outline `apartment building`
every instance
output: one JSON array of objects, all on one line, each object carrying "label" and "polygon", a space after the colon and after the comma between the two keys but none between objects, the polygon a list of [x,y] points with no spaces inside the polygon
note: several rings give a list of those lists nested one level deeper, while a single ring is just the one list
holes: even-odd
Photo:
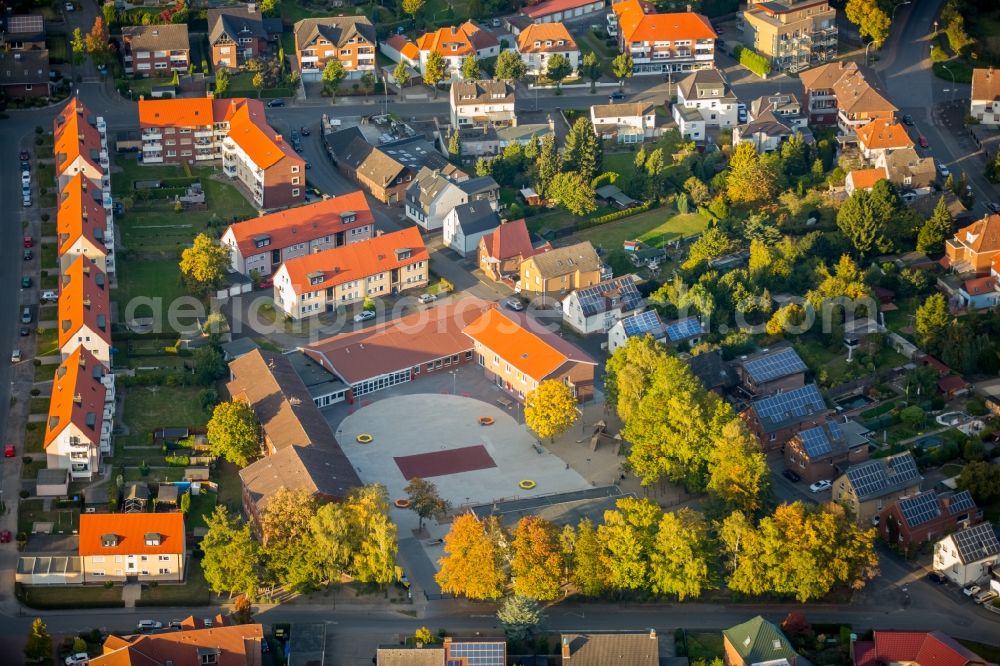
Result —
[{"label": "apartment building", "polygon": [[778,71],[800,71],[815,63],[830,61],[837,55],[838,29],[836,23],[836,10],[825,0],[748,0],[747,7],[742,14],[743,43],[771,61],[772,69]]},{"label": "apartment building", "polygon": [[990,272],[991,266],[1000,256],[1000,214],[990,214],[959,230],[945,245],[947,266],[959,273],[972,273],[984,275]]},{"label": "apartment building", "polygon": [[0,44],[0,91],[8,98],[22,98],[48,96],[51,90],[49,58],[44,21],[42,15],[10,15],[0,19],[0,30],[4,34]]},{"label": "apartment building", "polygon": [[530,317],[518,313],[504,312],[493,306],[462,331],[473,341],[475,357],[489,379],[505,391],[522,400],[543,381],[552,380],[563,382],[572,389],[579,402],[584,402],[593,396],[594,369],[597,363],[584,352]]},{"label": "apartment building", "polygon": [[327,62],[334,59],[339,60],[350,78],[360,78],[367,71],[375,71],[376,36],[374,27],[368,18],[363,16],[333,16],[302,19],[294,24],[293,32],[295,41],[296,56],[303,81],[319,81]]},{"label": "apartment building", "polygon": [[842,133],[849,133],[878,118],[893,119],[898,109],[889,101],[879,88],[871,71],[852,62],[839,61],[822,65],[803,71],[799,77],[804,88],[805,104],[811,125],[831,126],[835,124]]},{"label": "apartment building", "polygon": [[339,306],[350,306],[369,297],[387,296],[425,287],[429,278],[429,255],[417,227],[410,227],[400,231],[381,235],[372,239],[288,260],[276,272],[274,280],[274,304],[285,314],[294,319],[300,319],[335,310]]},{"label": "apartment building", "polygon": [[991,126],[1000,126],[1000,71],[996,71],[992,66],[988,68],[977,68],[973,70],[970,106],[970,116],[974,117],[980,124]]},{"label": "apartment building", "polygon": [[58,186],[61,190],[77,172],[94,182],[100,183],[103,191],[107,193],[110,207],[110,178],[107,174],[110,165],[107,148],[106,125],[103,118],[92,114],[91,110],[75,96],[59,113],[53,122],[55,168]]},{"label": "apartment building", "polygon": [[521,8],[519,15],[534,23],[558,22],[586,16],[602,11],[605,7],[605,0],[544,0],[536,4],[532,4]]},{"label": "apartment building", "polygon": [[58,303],[58,343],[64,359],[68,358],[78,347],[83,346],[99,361],[107,367],[111,366],[111,332],[109,286],[106,274],[83,256],[78,256],[61,275]]},{"label": "apartment building", "polygon": [[581,58],[581,53],[575,41],[563,23],[559,22],[535,23],[528,26],[517,35],[517,50],[527,69],[528,75],[547,75],[550,58],[558,54],[566,58],[574,72],[578,71]]},{"label": "apartment building", "polygon": [[261,277],[271,275],[281,263],[294,258],[369,239],[374,235],[374,218],[363,192],[356,192],[315,202],[230,225],[222,235],[220,243],[230,250],[231,270],[249,276],[252,272]]},{"label": "apartment building", "polygon": [[886,154],[894,151],[914,148],[915,144],[904,126],[893,118],[878,118],[856,130],[857,143],[860,150],[865,159],[875,162]]},{"label": "apartment building", "polygon": [[452,84],[449,95],[451,124],[453,128],[486,125],[509,125],[516,124],[514,87],[506,81],[478,80],[476,81],[457,81]]},{"label": "apartment building", "polygon": [[239,183],[245,195],[259,209],[272,209],[290,206],[303,201],[305,189],[305,162],[267,121],[262,101],[244,98],[214,99],[210,96],[202,98],[139,100],[139,114],[142,142],[142,161],[147,164],[221,160],[224,174]]},{"label": "apartment building", "polygon": [[266,640],[261,624],[229,624],[228,617],[216,616],[210,623],[206,619],[190,617],[181,622],[180,630],[150,634],[135,634],[122,637],[113,634],[104,639],[102,655],[89,659],[89,666],[149,666],[169,663],[179,666],[186,664],[201,666],[260,666],[262,662],[262,645]]},{"label": "apartment building", "polygon": [[55,370],[43,442],[47,469],[68,469],[72,480],[89,480],[99,473],[102,454],[110,454],[115,406],[115,389],[114,376],[86,347],[78,345]]},{"label": "apartment building", "polygon": [[443,57],[446,68],[446,77],[455,80],[462,79],[461,67],[465,58],[472,56],[479,60],[499,56],[500,48],[499,41],[491,32],[481,29],[470,20],[458,26],[442,27],[435,31],[423,34],[415,43],[419,54],[419,72],[424,73],[427,60],[432,52],[436,52]]},{"label": "apartment building", "polygon": [[82,514],[80,518],[79,555],[81,559],[84,583],[124,582],[131,581],[144,583],[159,582],[182,582],[185,576],[186,554],[186,539],[183,512],[162,513]]},{"label": "apartment building", "polygon": [[634,64],[633,73],[637,75],[675,73],[714,67],[715,42],[717,35],[706,16],[691,12],[655,13],[651,4],[635,0],[624,0],[613,5],[611,10],[617,17],[619,50],[631,55]]},{"label": "apartment building", "polygon": [[58,194],[57,227],[58,252],[60,272],[65,272],[77,257],[82,256],[106,273],[114,273],[114,244],[112,214],[103,205],[103,194],[99,186],[78,172]]},{"label": "apartment building", "polygon": [[190,46],[187,23],[173,24],[126,26],[122,28],[123,59],[125,70],[133,76],[144,77],[162,77],[174,72],[186,73],[190,64]]},{"label": "apartment building", "polygon": [[209,45],[211,50],[211,63],[214,68],[236,69],[242,66],[249,60],[260,57],[266,53],[270,37],[265,20],[256,4],[250,4],[208,9],[207,16]]}]

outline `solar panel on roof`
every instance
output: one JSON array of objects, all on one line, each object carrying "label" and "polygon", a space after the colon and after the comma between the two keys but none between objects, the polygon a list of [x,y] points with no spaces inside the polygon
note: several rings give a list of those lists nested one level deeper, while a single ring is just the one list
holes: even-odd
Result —
[{"label": "solar panel on roof", "polygon": [[37,33],[43,31],[43,17],[39,15],[19,15],[8,18],[7,27],[7,31],[11,33]]},{"label": "solar panel on roof", "polygon": [[962,491],[952,496],[949,506],[949,511],[953,514],[975,508],[975,503],[969,491]]},{"label": "solar panel on roof", "polygon": [[987,522],[976,525],[966,529],[955,532],[952,536],[962,561],[967,564],[975,562],[1000,552],[1000,544],[993,529],[992,524]]},{"label": "solar panel on roof", "polygon": [[885,474],[880,461],[874,460],[849,469],[847,473],[850,480],[856,492],[860,496],[866,496],[876,493],[886,486]]},{"label": "solar panel on roof", "polygon": [[872,460],[847,469],[847,475],[859,497],[876,496],[891,488],[901,489],[916,482],[921,478],[914,459],[909,453],[904,453],[879,460]]},{"label": "solar panel on roof", "polygon": [[602,312],[606,309],[605,293],[612,289],[617,289],[619,293],[619,301],[621,309],[626,310],[635,309],[642,297],[631,278],[618,278],[608,283],[603,283],[577,290],[577,297],[584,315],[589,316]]},{"label": "solar panel on roof", "polygon": [[448,666],[505,666],[505,657],[506,653],[505,644],[501,642],[453,642],[449,648]]},{"label": "solar panel on roof", "polygon": [[700,322],[695,316],[690,318],[682,319],[666,326],[666,333],[670,340],[675,342],[699,335],[704,331]]},{"label": "solar panel on roof", "polygon": [[630,337],[644,335],[647,333],[659,333],[662,329],[662,324],[656,311],[645,311],[626,318],[622,320],[623,327],[626,335]]},{"label": "solar panel on roof", "polygon": [[910,527],[921,525],[941,515],[937,494],[933,491],[929,491],[899,500],[899,508],[903,518]]},{"label": "solar panel on roof", "polygon": [[812,460],[832,452],[832,446],[826,432],[822,426],[818,426],[804,431],[799,434],[804,449]]},{"label": "solar panel on roof", "polygon": [[787,347],[764,355],[760,357],[747,360],[742,365],[749,376],[754,382],[759,384],[790,375],[806,371],[807,367],[793,348]]},{"label": "solar panel on roof", "polygon": [[818,413],[826,409],[825,403],[815,384],[808,384],[794,390],[761,399],[754,403],[754,408],[759,419],[768,421],[772,423],[778,423],[796,418],[804,418],[812,414]]}]

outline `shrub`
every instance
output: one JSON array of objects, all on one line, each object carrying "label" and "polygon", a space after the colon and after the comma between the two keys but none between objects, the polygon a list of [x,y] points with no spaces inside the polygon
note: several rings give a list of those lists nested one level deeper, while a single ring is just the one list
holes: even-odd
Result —
[{"label": "shrub", "polygon": [[30,496],[30,492],[26,490],[21,490],[19,493],[20,498],[25,499],[29,497]]},{"label": "shrub", "polygon": [[49,221],[50,217],[51,216],[47,213],[42,213],[40,217],[43,222],[45,222]]},{"label": "shrub", "polygon": [[659,203],[654,200],[650,200],[637,207],[617,211],[601,216],[587,220],[583,220],[577,224],[577,229],[582,230],[608,223],[614,221],[649,210]]},{"label": "shrub", "polygon": [[931,49],[930,55],[932,62],[943,62],[948,60],[948,56],[943,49],[936,45],[933,45]]},{"label": "shrub", "polygon": [[616,184],[620,175],[616,172],[608,171],[599,175],[593,179],[591,184],[594,189],[596,189],[606,184]]},{"label": "shrub", "polygon": [[734,49],[734,57],[738,59],[741,64],[755,74],[763,78],[767,76],[771,71],[771,62],[751,49],[739,46]]},{"label": "shrub", "polygon": [[191,462],[189,456],[179,455],[175,456],[165,456],[164,459],[167,465],[185,467],[190,466]]},{"label": "shrub", "polygon": [[33,397],[37,397],[40,393],[40,389],[36,388],[32,388],[30,391],[30,395]]}]

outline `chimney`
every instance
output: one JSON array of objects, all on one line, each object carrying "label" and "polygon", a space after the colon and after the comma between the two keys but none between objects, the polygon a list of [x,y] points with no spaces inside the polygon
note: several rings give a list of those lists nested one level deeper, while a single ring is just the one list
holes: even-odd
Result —
[{"label": "chimney", "polygon": [[275,137],[275,141],[280,143],[283,139],[282,135],[280,134],[276,134]]},{"label": "chimney", "polygon": [[561,650],[562,658],[564,662],[571,658],[570,647],[569,643],[568,638],[564,637],[562,639]]},{"label": "chimney", "polygon": [[651,628],[649,634],[650,639],[652,640],[656,640],[657,638],[657,634],[655,628]]},{"label": "chimney", "polygon": [[82,395],[79,393],[75,393],[73,399],[74,403],[78,405],[82,404]]},{"label": "chimney", "polygon": [[256,13],[256,6],[253,2],[247,5],[248,13],[252,14]]},{"label": "chimney", "polygon": [[208,91],[206,94],[206,98],[209,99],[214,99],[214,91]]}]

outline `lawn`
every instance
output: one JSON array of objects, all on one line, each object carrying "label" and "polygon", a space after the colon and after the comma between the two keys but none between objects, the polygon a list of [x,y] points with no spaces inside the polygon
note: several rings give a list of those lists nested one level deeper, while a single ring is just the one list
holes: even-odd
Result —
[{"label": "lawn", "polygon": [[201,567],[200,561],[189,559],[185,584],[160,584],[154,587],[147,585],[142,586],[141,596],[136,606],[177,606],[182,607],[208,605],[210,598],[210,592]]},{"label": "lawn", "polygon": [[589,240],[594,245],[609,251],[621,249],[624,241],[637,239],[650,246],[659,248],[676,239],[702,233],[707,225],[706,219],[697,213],[673,214],[670,209],[660,208],[650,210],[577,233],[575,237],[580,240]]},{"label": "lawn", "polygon": [[66,533],[79,530],[79,509],[55,509],[47,512],[42,510],[43,500],[21,500],[18,509],[18,532],[30,533],[33,523],[40,522],[53,522],[53,533]]},{"label": "lawn", "polygon": [[[846,354],[840,346],[835,353],[819,341],[803,335],[793,342],[796,350],[816,377],[822,387],[832,387],[857,378],[871,374],[871,367],[859,363],[856,356],[852,363],[848,363]],[[874,366],[876,371],[900,366],[907,362],[907,359],[888,347],[883,347],[876,356]]]},{"label": "lawn", "polygon": [[43,453],[44,430],[43,431],[44,424],[40,423],[29,423],[26,429],[24,439],[24,453],[29,454],[39,454]]},{"label": "lawn", "polygon": [[34,372],[33,381],[36,382],[53,381],[57,365],[42,364],[34,366]]},{"label": "lawn", "polygon": [[685,635],[687,647],[687,657],[692,661],[700,659],[709,661],[717,657],[722,657],[724,653],[723,640],[720,632],[686,632]]},{"label": "lawn", "polygon": [[209,416],[201,406],[198,397],[199,387],[142,387],[129,387],[125,400],[123,419],[133,433],[144,434],[165,427],[201,427],[207,424]]},{"label": "lawn", "polygon": [[239,467],[227,461],[219,460],[213,473],[214,479],[219,485],[218,503],[225,505],[230,511],[239,511],[242,506],[241,483],[239,476]]},{"label": "lawn", "polygon": [[133,317],[150,316],[151,312],[148,307],[140,307],[133,313],[126,312],[128,303],[139,297],[160,298],[162,302],[156,315],[165,330],[169,325],[165,317],[170,304],[186,294],[180,280],[180,272],[177,259],[147,259],[140,261],[118,261],[118,287],[115,296],[118,306],[119,318],[124,322],[127,313]]},{"label": "lawn", "polygon": [[46,456],[37,454],[31,457],[31,462],[22,462],[22,468],[21,479],[35,479],[39,470],[46,468]]},{"label": "lawn", "polygon": [[49,398],[45,397],[38,397],[36,398],[30,398],[29,409],[30,414],[48,414]]},{"label": "lawn", "polygon": [[40,306],[38,313],[38,321],[53,321],[57,319],[58,315],[58,305],[49,305],[47,306]]},{"label": "lawn", "polygon": [[615,152],[615,153],[605,153],[602,160],[603,170],[618,173],[621,178],[619,182],[626,182],[634,175],[635,171],[634,160],[635,162],[635,152]]},{"label": "lawn", "polygon": [[186,526],[188,533],[192,533],[195,528],[200,527],[205,527],[205,523],[204,518],[212,514],[217,503],[217,493],[206,490],[204,485],[199,495],[192,495],[190,507],[185,520]]},{"label": "lawn", "polygon": [[49,328],[38,327],[37,331],[36,344],[36,356],[47,356],[59,353],[60,349],[58,342],[58,332],[55,327]]},{"label": "lawn", "polygon": [[68,52],[67,37],[65,34],[51,33],[46,36],[46,46],[49,51],[49,59],[51,64],[60,64],[66,61]]},{"label": "lawn", "polygon": [[41,586],[25,586],[23,601],[27,606],[40,609],[115,607],[120,607],[124,605],[121,599],[122,593],[122,587],[106,588],[102,586],[86,587],[60,586],[47,587]]}]

